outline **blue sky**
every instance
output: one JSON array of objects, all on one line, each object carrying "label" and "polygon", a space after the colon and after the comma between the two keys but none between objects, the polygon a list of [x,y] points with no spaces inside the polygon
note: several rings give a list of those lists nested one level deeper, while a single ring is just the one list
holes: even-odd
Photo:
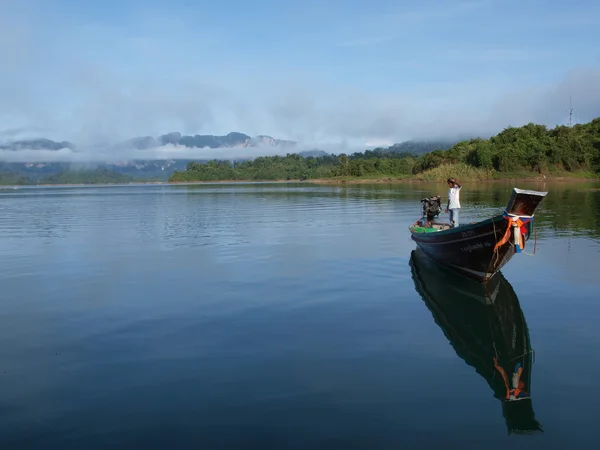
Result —
[{"label": "blue sky", "polygon": [[107,0],[100,2],[65,0],[0,0],[0,58],[7,63],[0,73],[0,134],[18,136],[17,130],[53,138],[88,142],[178,131],[191,134],[218,134],[237,130],[251,135],[264,134],[311,143],[343,143],[361,146],[396,142],[413,138],[433,138],[469,134],[487,136],[508,127],[533,121],[553,125],[566,122],[570,94],[578,121],[587,121],[600,115],[600,3],[596,0],[563,1],[549,0],[429,0],[418,2],[378,0],[314,1],[209,1]]}]

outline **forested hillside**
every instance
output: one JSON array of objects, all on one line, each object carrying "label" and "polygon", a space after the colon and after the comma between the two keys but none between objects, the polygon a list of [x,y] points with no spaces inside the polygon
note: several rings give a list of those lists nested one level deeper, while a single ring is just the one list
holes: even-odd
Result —
[{"label": "forested hillside", "polygon": [[66,184],[109,184],[126,183],[136,181],[132,177],[103,168],[86,170],[66,170],[59,173],[42,176],[35,179],[18,174],[9,172],[0,173],[0,185],[27,185]]},{"label": "forested hillside", "polygon": [[295,154],[257,158],[252,161],[234,162],[211,161],[205,164],[189,162],[185,171],[175,171],[169,180],[173,182],[231,180],[249,180],[308,179],[342,177],[411,177],[429,179],[442,179],[450,174],[465,179],[484,179],[517,176],[575,174],[586,176],[600,175],[600,117],[591,122],[570,127],[560,126],[549,129],[543,125],[529,124],[522,127],[509,127],[490,139],[473,139],[459,142],[447,150],[437,150],[421,155],[406,153],[371,151],[349,155],[345,154],[303,158]]}]

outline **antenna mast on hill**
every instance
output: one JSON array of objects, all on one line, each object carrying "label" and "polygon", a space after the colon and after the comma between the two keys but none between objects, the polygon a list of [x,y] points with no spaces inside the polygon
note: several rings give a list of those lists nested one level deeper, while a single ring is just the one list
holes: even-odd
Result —
[{"label": "antenna mast on hill", "polygon": [[572,114],[573,110],[571,106],[571,95],[570,97],[570,101],[569,118],[569,127],[572,127]]}]

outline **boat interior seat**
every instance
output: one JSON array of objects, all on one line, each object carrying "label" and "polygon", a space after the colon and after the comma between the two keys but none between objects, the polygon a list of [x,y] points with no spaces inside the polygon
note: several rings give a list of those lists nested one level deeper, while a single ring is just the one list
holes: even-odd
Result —
[{"label": "boat interior seat", "polygon": [[439,231],[447,230],[452,228],[452,225],[448,223],[438,222],[431,222],[428,227],[436,230]]},{"label": "boat interior seat", "polygon": [[450,224],[446,223],[435,223],[437,224],[433,224],[433,227],[441,231],[451,229],[452,227]]}]

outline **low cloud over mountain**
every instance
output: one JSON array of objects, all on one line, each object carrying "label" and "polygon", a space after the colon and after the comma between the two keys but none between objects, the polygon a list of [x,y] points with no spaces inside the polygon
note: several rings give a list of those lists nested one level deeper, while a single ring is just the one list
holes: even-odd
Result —
[{"label": "low cloud over mountain", "polygon": [[148,136],[137,137],[113,144],[80,145],[66,141],[59,142],[44,138],[17,140],[8,140],[0,143],[0,161],[22,162],[59,161],[66,162],[131,160],[136,159],[156,160],[169,159],[211,159],[216,158],[229,159],[246,158],[294,152],[302,152],[303,148],[294,141],[279,139],[264,135],[260,135],[252,137],[243,133],[233,132],[226,135],[183,135],[177,131],[156,137]]},{"label": "low cloud over mountain", "polygon": [[296,146],[297,142],[277,139],[270,136],[260,135],[255,137],[251,137],[243,133],[233,132],[223,136],[207,135],[196,135],[190,136],[182,135],[178,132],[174,132],[154,138],[150,136],[133,138],[119,145],[122,147],[132,147],[138,150],[144,150],[169,145],[181,146],[189,148],[232,148],[277,147],[284,147],[291,148]]}]

